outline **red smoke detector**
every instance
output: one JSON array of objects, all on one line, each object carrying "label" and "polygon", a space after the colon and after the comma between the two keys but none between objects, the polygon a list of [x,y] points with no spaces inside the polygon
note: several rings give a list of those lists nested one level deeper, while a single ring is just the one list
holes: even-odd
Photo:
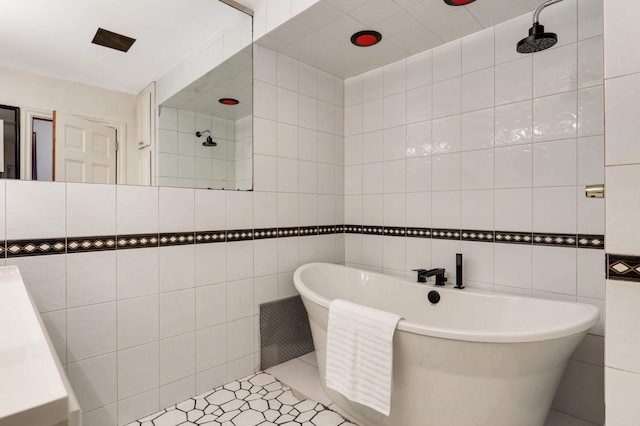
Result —
[{"label": "red smoke detector", "polygon": [[229,98],[223,98],[219,99],[219,103],[220,103],[224,105],[235,105],[239,104],[239,101],[237,99]]},{"label": "red smoke detector", "polygon": [[475,1],[476,0],[444,0],[445,3],[452,6],[463,6],[471,3]]},{"label": "red smoke detector", "polygon": [[352,44],[361,47],[367,47],[372,46],[380,42],[382,38],[382,36],[379,32],[371,30],[366,30],[364,31],[360,31],[352,35],[351,40]]}]

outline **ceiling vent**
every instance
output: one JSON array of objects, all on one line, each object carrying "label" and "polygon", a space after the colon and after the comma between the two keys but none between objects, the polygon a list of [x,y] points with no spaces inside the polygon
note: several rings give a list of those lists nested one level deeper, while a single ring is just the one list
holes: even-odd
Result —
[{"label": "ceiling vent", "polygon": [[119,34],[106,30],[102,28],[98,28],[98,29],[91,43],[124,52],[127,52],[131,47],[136,40],[132,38]]}]

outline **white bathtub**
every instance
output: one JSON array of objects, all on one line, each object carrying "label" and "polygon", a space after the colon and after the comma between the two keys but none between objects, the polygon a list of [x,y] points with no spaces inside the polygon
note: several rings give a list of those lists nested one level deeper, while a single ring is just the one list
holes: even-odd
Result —
[{"label": "white bathtub", "polygon": [[[333,401],[358,423],[365,426],[540,426],[544,424],[556,389],[568,359],[589,328],[596,324],[599,317],[599,309],[589,305],[506,295],[470,289],[456,290],[450,284],[445,287],[413,283],[407,280],[333,264],[313,263],[299,267],[294,274],[294,282],[307,309],[317,355],[322,386]],[[386,417],[362,405],[349,401],[340,394],[327,388],[324,381],[328,311],[330,301],[336,298],[399,314],[405,318],[399,322],[394,338],[393,386],[390,417]],[[428,302],[427,293],[433,290],[439,292],[441,299],[435,306]]]}]

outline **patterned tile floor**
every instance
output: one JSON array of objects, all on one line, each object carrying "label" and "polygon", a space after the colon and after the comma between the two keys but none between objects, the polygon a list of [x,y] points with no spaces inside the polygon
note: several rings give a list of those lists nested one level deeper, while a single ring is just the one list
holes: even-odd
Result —
[{"label": "patterned tile floor", "polygon": [[292,390],[267,373],[258,373],[220,387],[182,402],[159,412],[129,424],[126,426],[175,426],[179,425],[234,426],[278,425],[287,426],[357,426],[321,404],[308,399],[300,400],[294,396]]}]

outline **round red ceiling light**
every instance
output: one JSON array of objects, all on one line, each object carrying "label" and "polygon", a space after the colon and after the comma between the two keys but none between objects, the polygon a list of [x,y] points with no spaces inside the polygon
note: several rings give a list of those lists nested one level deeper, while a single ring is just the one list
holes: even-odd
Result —
[{"label": "round red ceiling light", "polygon": [[351,40],[352,44],[361,47],[367,47],[372,46],[380,42],[382,38],[382,36],[379,32],[370,30],[366,30],[364,31],[360,31],[352,35]]},{"label": "round red ceiling light", "polygon": [[221,98],[220,100],[219,98],[219,103],[223,104],[224,105],[235,105],[239,104],[239,101],[237,99],[231,98]]},{"label": "round red ceiling light", "polygon": [[452,6],[461,6],[469,4],[475,1],[476,0],[444,0],[445,3]]}]

